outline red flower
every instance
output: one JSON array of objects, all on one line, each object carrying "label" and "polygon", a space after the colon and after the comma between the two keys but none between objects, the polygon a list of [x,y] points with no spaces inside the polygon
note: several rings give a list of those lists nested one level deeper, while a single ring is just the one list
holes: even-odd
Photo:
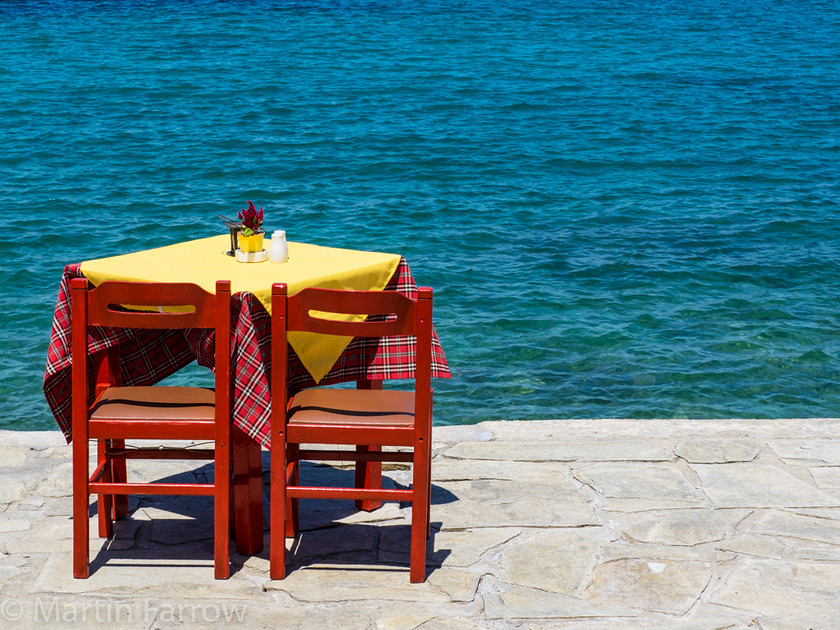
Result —
[{"label": "red flower", "polygon": [[261,226],[263,222],[264,216],[263,208],[261,206],[258,211],[252,201],[248,201],[248,208],[239,210],[238,217],[242,222],[244,228],[242,234],[248,236],[253,234],[262,232]]}]

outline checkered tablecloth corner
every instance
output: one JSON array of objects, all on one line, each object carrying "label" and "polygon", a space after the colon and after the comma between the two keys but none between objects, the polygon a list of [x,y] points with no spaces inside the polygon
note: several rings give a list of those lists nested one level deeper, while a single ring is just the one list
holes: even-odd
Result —
[{"label": "checkered tablecloth corner", "polygon": [[[120,347],[120,369],[124,385],[132,386],[153,384],[176,372],[192,362],[195,358],[188,339],[181,331],[151,331],[126,329],[96,328],[90,331],[88,337],[88,355],[116,346]],[[71,415],[72,385],[71,362],[71,319],[70,282],[73,278],[82,277],[79,264],[66,266],[61,279],[51,333],[43,387],[46,401],[69,444],[72,436]],[[94,381],[93,367],[89,366],[89,390],[92,398]],[[202,331],[189,331],[194,335]]]},{"label": "checkered tablecloth corner", "polygon": [[[233,380],[233,423],[264,446],[269,446],[270,406],[270,316],[256,297],[248,292],[232,296],[233,307],[231,376]],[[156,383],[195,361],[200,365],[213,369],[215,338],[213,330],[157,331],[96,329],[88,336],[89,353],[120,345],[120,367],[124,385],[148,385]],[[318,386],[357,380],[400,379],[413,377],[416,340],[410,336],[380,339],[354,339]],[[43,385],[48,405],[69,443],[72,435],[71,418],[71,375],[70,344],[71,317],[69,285],[71,278],[82,277],[79,263],[66,266],[60,283]],[[291,393],[317,385],[291,348],[288,366]],[[416,298],[417,288],[405,259],[401,261],[386,288]],[[446,378],[451,375],[436,333],[433,340],[433,376]],[[89,374],[92,394],[94,374]]]}]

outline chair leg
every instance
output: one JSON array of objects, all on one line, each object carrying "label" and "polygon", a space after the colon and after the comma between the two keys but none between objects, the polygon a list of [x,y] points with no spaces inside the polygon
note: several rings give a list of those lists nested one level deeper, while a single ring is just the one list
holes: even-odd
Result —
[{"label": "chair leg", "polygon": [[270,524],[269,543],[270,579],[281,580],[286,577],[285,554],[285,539],[288,532],[287,513],[287,495],[286,491],[287,479],[287,467],[285,441],[282,433],[273,433],[272,440],[270,471]]},{"label": "chair leg", "polygon": [[[380,489],[382,484],[382,462],[367,461],[357,461],[355,467],[355,488]],[[355,500],[355,506],[358,509],[370,512],[382,506],[382,500],[372,499],[366,500]],[[356,451],[361,453],[374,452],[379,452],[383,449],[379,446],[356,445]]]},{"label": "chair leg", "polygon": [[413,469],[413,491],[411,516],[410,582],[415,583],[425,582],[427,536],[429,528],[429,477],[430,467],[429,463],[430,447],[427,440],[424,436],[415,443]]},{"label": "chair leg", "polygon": [[429,409],[430,418],[428,426],[427,439],[428,443],[427,458],[427,488],[428,486],[427,496],[426,533],[427,539],[431,537],[430,523],[432,486],[431,469],[432,450],[433,446],[432,438],[433,414],[433,392],[430,392]]},{"label": "chair leg", "polygon": [[89,474],[87,441],[86,436],[79,438],[74,436],[72,461],[73,469],[73,572],[74,578],[89,578],[89,497],[88,490]]},{"label": "chair leg", "polygon": [[255,555],[263,549],[263,513],[261,449],[258,443],[249,438],[240,428],[233,426],[233,449],[234,507],[235,519],[234,532],[237,551],[245,555]]},{"label": "chair leg", "polygon": [[214,575],[216,579],[227,579],[230,574],[230,535],[231,457],[230,438],[222,444],[216,443],[214,478]]}]

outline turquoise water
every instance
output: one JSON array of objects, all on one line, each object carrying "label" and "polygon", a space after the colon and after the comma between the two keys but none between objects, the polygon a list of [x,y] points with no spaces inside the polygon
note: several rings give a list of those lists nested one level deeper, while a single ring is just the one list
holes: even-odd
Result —
[{"label": "turquoise water", "polygon": [[291,240],[405,254],[418,282],[436,289],[436,326],[455,377],[436,383],[436,419],[442,423],[470,423],[488,419],[598,417],[804,417],[840,415],[840,234],[840,70],[837,53],[840,2],[810,0],[667,0],[239,1],[109,0],[0,2],[0,210],[5,233],[0,242],[0,428],[55,428],[40,389],[58,280],[66,263],[220,233],[216,213],[232,215],[250,199],[266,209],[268,229],[285,228]]}]

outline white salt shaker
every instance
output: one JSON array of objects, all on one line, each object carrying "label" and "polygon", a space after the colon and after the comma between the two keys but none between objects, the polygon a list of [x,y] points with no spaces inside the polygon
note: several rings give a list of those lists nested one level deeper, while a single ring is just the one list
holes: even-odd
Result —
[{"label": "white salt shaker", "polygon": [[286,232],[283,230],[275,230],[272,234],[269,250],[269,261],[272,263],[285,263],[288,257],[288,247],[286,239]]}]

